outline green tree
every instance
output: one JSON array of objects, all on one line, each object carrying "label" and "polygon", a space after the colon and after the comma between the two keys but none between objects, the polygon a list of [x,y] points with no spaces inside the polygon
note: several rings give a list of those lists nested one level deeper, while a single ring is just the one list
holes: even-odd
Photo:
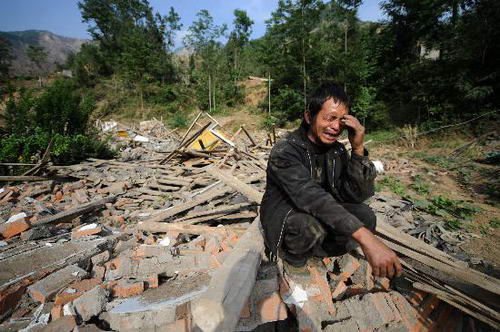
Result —
[{"label": "green tree", "polygon": [[98,44],[103,57],[110,65],[114,73],[121,73],[131,80],[139,80],[140,84],[144,84],[144,78],[149,77],[162,82],[170,82],[174,80],[174,71],[170,52],[173,42],[175,32],[181,28],[180,17],[172,7],[166,17],[153,12],[152,8],[147,0],[83,0],[77,3],[82,13],[83,21],[89,24],[89,33]]},{"label": "green tree", "polygon": [[207,10],[203,9],[196,14],[197,18],[188,29],[188,32],[183,41],[185,46],[193,50],[194,54],[192,60],[193,69],[191,77],[197,97],[198,105],[203,109],[211,111],[216,108],[217,102],[225,102],[225,97],[224,93],[226,90],[224,87],[228,81],[227,59],[224,55],[220,39],[224,37],[227,29],[225,24],[219,26],[214,23],[213,18]]},{"label": "green tree", "polygon": [[[30,60],[33,64],[35,64],[39,71],[40,73],[42,70],[42,65],[47,59],[48,54],[47,53],[43,47],[39,46],[29,45],[28,49],[27,50],[27,55]],[[40,74],[39,79],[40,87],[42,83],[42,79]]]},{"label": "green tree", "polygon": [[10,65],[12,60],[13,60],[13,56],[11,52],[12,45],[8,39],[1,35],[0,36],[0,82],[5,81],[8,77]]},{"label": "green tree", "polygon": [[228,56],[233,65],[233,71],[232,75],[234,79],[234,83],[235,87],[237,86],[236,82],[240,79],[240,75],[242,68],[242,62],[241,58],[243,49],[248,45],[249,39],[252,32],[252,26],[254,23],[247,15],[246,11],[238,9],[234,9],[234,15],[235,17],[233,21],[234,28],[233,29],[229,36],[229,39],[226,48],[228,52]]}]

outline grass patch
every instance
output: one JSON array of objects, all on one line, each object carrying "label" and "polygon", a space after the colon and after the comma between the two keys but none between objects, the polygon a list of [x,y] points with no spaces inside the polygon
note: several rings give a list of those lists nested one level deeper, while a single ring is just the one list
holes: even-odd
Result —
[{"label": "grass patch", "polygon": [[380,181],[375,184],[375,190],[379,192],[386,188],[393,192],[394,193],[400,196],[406,196],[406,189],[405,185],[401,183],[400,179],[398,179],[392,176],[386,176]]}]

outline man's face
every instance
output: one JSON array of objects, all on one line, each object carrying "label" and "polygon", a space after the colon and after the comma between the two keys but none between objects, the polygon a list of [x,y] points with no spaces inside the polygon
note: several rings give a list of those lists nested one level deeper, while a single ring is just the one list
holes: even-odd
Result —
[{"label": "man's face", "polygon": [[343,124],[341,120],[344,116],[348,114],[348,110],[346,104],[335,102],[331,97],[323,104],[321,109],[318,113],[315,118],[311,118],[308,111],[305,112],[305,117],[306,121],[309,125],[308,136],[310,140],[318,145],[330,145],[336,142],[343,130]]}]

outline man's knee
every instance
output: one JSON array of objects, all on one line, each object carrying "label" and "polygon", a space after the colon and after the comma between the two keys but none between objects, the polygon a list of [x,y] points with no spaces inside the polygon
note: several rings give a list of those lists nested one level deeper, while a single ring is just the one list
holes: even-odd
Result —
[{"label": "man's knee", "polygon": [[291,253],[298,254],[304,253],[310,250],[318,241],[322,241],[326,235],[325,229],[317,219],[310,215],[302,213],[295,213],[287,219],[283,242],[284,249]]},{"label": "man's knee", "polygon": [[344,204],[344,208],[359,219],[364,225],[367,228],[371,231],[375,231],[376,225],[376,215],[370,207],[365,204]]}]

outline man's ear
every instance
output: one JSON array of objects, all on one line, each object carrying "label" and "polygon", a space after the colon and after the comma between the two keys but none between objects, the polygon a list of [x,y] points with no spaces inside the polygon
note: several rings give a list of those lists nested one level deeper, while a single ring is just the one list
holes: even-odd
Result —
[{"label": "man's ear", "polygon": [[304,118],[307,124],[310,125],[311,125],[311,118],[310,113],[307,109],[305,112],[304,110]]}]

